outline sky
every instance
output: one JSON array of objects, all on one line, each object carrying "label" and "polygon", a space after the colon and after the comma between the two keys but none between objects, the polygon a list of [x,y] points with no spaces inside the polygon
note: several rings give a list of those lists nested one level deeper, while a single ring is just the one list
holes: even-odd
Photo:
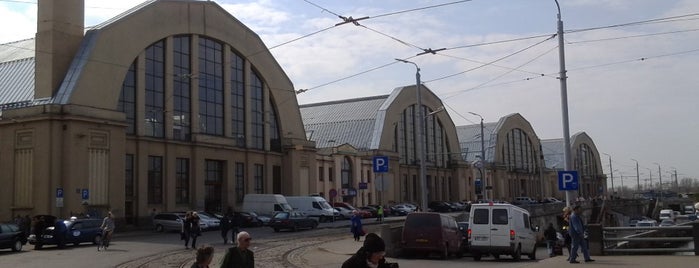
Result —
[{"label": "sky", "polygon": [[[486,122],[495,122],[508,114],[519,113],[528,120],[540,139],[562,138],[563,134],[560,82],[557,78],[560,66],[557,32],[557,8],[554,0],[434,0],[358,0],[348,1],[326,0],[215,0],[225,9],[260,36],[294,84],[295,90],[308,89],[297,95],[299,104],[390,94],[394,88],[415,84],[416,66],[399,62],[394,59],[408,59],[420,67],[421,82],[445,102],[446,111],[457,126],[479,123],[480,118],[468,112],[480,114]],[[659,167],[664,182],[669,182],[675,169],[679,178],[699,178],[699,105],[699,9],[699,0],[559,0],[565,32],[564,41],[570,135],[583,131],[592,138],[600,154],[605,174],[609,175],[609,157],[614,170],[615,184],[636,185],[636,159],[641,179],[652,177],[657,184]],[[0,44],[32,37],[36,31],[36,0],[0,0]],[[86,26],[98,24],[142,2],[138,0],[86,0]],[[343,20],[339,16],[365,19],[335,26]],[[436,53],[416,54],[444,48]]]}]

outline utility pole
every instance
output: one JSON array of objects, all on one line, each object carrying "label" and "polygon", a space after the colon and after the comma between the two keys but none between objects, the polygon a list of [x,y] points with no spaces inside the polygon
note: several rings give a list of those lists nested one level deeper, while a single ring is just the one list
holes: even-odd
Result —
[{"label": "utility pole", "polygon": [[637,160],[633,159],[630,159],[636,162],[636,166],[637,180],[637,192],[640,192],[641,190],[640,184],[640,180],[639,165]]},{"label": "utility pole", "polygon": [[428,205],[427,194],[428,188],[427,188],[425,164],[425,143],[423,123],[424,119],[421,98],[421,92],[420,88],[421,84],[420,77],[420,68],[416,63],[409,61],[401,59],[395,59],[398,61],[405,63],[413,64],[416,68],[416,95],[417,117],[418,139],[419,170],[419,176],[421,192],[420,199],[420,206],[423,211],[427,211]]},{"label": "utility pole", "polygon": [[602,153],[609,157],[609,161],[610,173],[611,180],[612,196],[614,195],[614,184],[613,169],[612,164],[611,155],[604,153]]},{"label": "utility pole", "polygon": [[[562,117],[564,148],[564,167],[565,171],[570,171],[572,159],[571,154],[571,149],[569,129],[569,123],[567,93],[567,76],[565,66],[564,39],[563,23],[561,17],[561,12],[558,0],[555,0],[558,10],[557,17],[557,32],[559,48],[559,61],[560,73],[559,73],[561,97]],[[566,201],[566,206],[570,206],[570,191],[565,191]]]},{"label": "utility pole", "polygon": [[487,180],[484,175],[485,175],[483,169],[485,163],[484,130],[484,120],[482,116],[476,113],[470,112],[469,113],[473,115],[479,116],[480,120],[480,131],[481,147],[480,164],[479,169],[480,177],[483,189],[482,188],[483,194],[483,198],[484,200],[488,200],[488,187]]},{"label": "utility pole", "polygon": [[662,177],[661,168],[660,164],[656,163],[653,163],[658,166],[659,182],[660,191],[660,195],[658,200],[661,201],[663,196],[663,190]]}]

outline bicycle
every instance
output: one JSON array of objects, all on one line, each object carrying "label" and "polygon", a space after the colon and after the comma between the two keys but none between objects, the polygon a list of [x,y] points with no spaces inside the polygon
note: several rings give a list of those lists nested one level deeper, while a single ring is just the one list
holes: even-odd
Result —
[{"label": "bicycle", "polygon": [[103,229],[102,231],[102,235],[100,243],[98,243],[97,251],[106,250],[107,249],[111,240],[112,231],[108,231],[107,229]]}]

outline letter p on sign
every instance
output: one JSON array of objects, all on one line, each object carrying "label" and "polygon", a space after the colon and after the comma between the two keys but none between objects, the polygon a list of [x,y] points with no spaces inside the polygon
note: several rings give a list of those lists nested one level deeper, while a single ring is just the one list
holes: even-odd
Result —
[{"label": "letter p on sign", "polygon": [[558,174],[558,178],[559,190],[561,191],[565,191],[578,190],[579,180],[578,174],[577,171],[559,171]]}]

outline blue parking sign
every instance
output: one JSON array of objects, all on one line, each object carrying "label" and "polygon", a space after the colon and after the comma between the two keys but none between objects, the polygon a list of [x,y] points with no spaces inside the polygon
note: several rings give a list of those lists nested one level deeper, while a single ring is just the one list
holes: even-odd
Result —
[{"label": "blue parking sign", "polygon": [[562,191],[567,191],[578,190],[579,185],[579,181],[578,172],[576,171],[559,171],[558,174],[558,178],[559,190]]},{"label": "blue parking sign", "polygon": [[81,193],[82,199],[83,200],[88,200],[89,198],[89,190],[87,189],[82,189]]},{"label": "blue parking sign", "polygon": [[56,188],[56,198],[63,198],[64,196],[63,188]]},{"label": "blue parking sign", "polygon": [[373,172],[378,173],[384,173],[388,172],[389,166],[388,157],[386,156],[374,156],[372,160],[373,168]]}]

